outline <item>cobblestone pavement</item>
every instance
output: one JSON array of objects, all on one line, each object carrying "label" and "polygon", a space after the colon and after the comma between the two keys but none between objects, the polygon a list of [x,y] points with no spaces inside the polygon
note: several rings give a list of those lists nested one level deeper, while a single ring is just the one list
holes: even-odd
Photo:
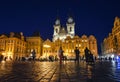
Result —
[{"label": "cobblestone pavement", "polygon": [[65,62],[61,65],[59,65],[59,62],[36,62],[24,61],[26,62],[20,61],[14,62],[10,62],[6,61],[8,62],[0,62],[0,82],[120,82],[120,63],[116,63],[115,61],[107,61],[97,62],[93,65],[86,65],[86,63],[82,61],[78,64],[72,61],[67,61]]}]

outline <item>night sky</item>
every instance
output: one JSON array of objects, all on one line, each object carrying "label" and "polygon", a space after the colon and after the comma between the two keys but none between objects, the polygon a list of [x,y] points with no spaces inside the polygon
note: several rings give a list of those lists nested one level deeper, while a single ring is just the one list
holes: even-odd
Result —
[{"label": "night sky", "polygon": [[88,36],[92,34],[93,35],[97,38],[99,50],[99,54],[100,52],[100,44],[103,40],[104,38],[108,36],[108,33],[110,33],[112,29],[113,25],[114,19],[116,16],[120,17],[120,0],[31,0],[13,0],[1,0],[0,3],[0,34],[4,33],[15,32],[23,32],[25,36],[30,36],[35,31],[39,31],[41,36],[44,40],[48,38],[51,40],[52,39],[53,31],[53,25],[57,17],[59,17],[61,21],[61,23],[64,27],[66,24],[66,22],[69,15],[73,16],[73,18],[76,24],[75,28],[76,30],[76,35],[79,35],[80,37],[84,34],[86,34]]}]

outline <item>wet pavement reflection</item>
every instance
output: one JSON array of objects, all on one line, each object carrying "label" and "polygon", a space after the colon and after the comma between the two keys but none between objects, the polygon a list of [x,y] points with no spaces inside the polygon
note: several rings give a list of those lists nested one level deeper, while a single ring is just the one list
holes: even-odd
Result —
[{"label": "wet pavement reflection", "polygon": [[120,82],[120,62],[112,61],[98,61],[94,63],[96,64],[87,64],[83,61],[79,62],[80,63],[76,63],[73,61],[67,61],[62,63],[62,65],[59,65],[59,62],[41,62],[35,61],[37,62],[31,61],[33,62],[28,61],[22,62],[24,61],[15,61],[17,62],[12,61],[8,61],[6,62],[0,62],[0,82]]}]

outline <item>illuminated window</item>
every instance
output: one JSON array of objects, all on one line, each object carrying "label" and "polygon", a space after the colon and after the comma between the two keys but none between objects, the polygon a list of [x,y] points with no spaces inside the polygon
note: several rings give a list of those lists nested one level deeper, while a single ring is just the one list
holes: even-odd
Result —
[{"label": "illuminated window", "polygon": [[74,50],[71,51],[74,52]]},{"label": "illuminated window", "polygon": [[87,40],[84,41],[87,42]]},{"label": "illuminated window", "polygon": [[76,47],[78,47],[78,44],[76,44]]},{"label": "illuminated window", "polygon": [[68,49],[65,51],[68,52]]},{"label": "illuminated window", "polygon": [[81,44],[79,44],[79,47],[81,47]]}]

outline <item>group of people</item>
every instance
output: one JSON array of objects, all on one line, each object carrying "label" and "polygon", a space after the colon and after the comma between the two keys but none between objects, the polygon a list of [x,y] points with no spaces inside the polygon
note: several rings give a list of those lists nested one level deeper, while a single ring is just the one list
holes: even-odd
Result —
[{"label": "group of people", "polygon": [[[84,51],[85,55],[84,56],[87,64],[90,63],[94,63],[94,59],[93,55],[90,50],[86,47]],[[80,56],[80,52],[78,48],[76,46],[76,49],[74,51],[76,56],[75,61],[76,63],[76,60],[79,64]]]},{"label": "group of people", "polygon": [[[85,55],[84,56],[87,64],[90,63],[94,63],[94,59],[93,55],[90,50],[86,47],[84,51]],[[74,51],[75,55],[75,62],[78,62],[79,64],[80,56],[80,52],[78,48],[76,47]],[[64,51],[63,51],[62,47],[60,47],[58,55],[59,56],[60,64],[62,63],[63,55]]]}]

